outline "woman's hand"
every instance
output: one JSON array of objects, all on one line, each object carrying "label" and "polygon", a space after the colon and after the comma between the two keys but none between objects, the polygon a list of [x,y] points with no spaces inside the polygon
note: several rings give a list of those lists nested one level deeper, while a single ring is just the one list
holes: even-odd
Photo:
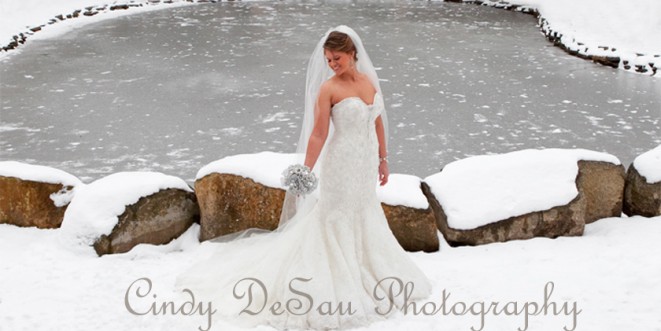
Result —
[{"label": "woman's hand", "polygon": [[380,184],[381,186],[385,185],[388,181],[389,173],[388,164],[386,160],[381,160],[379,166],[379,178]]}]

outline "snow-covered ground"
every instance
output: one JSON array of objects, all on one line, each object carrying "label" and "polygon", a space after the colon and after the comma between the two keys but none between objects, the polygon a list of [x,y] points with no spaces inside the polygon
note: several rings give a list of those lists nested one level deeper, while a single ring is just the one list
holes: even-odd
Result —
[{"label": "snow-covered ground", "polygon": [[[441,240],[441,251],[434,253],[409,253],[433,282],[433,295],[426,301],[441,305],[445,294],[446,314],[442,311],[430,316],[407,314],[369,326],[366,330],[472,330],[559,330],[565,326],[571,330],[661,330],[661,316],[658,312],[658,304],[661,300],[661,265],[658,261],[661,251],[658,236],[661,231],[661,217],[651,218],[634,217],[603,219],[587,226],[583,237],[542,238],[481,246],[451,248]],[[138,313],[147,312],[150,305],[173,300],[178,307],[184,303],[172,289],[177,275],[213,250],[213,244],[197,242],[197,224],[178,239],[165,246],[139,245],[128,253],[99,257],[71,250],[60,238],[60,229],[43,230],[0,224],[0,330],[175,330],[180,331],[206,329],[208,324],[206,315],[158,314],[135,315],[129,312],[129,308]],[[479,302],[484,302],[484,312],[492,302],[499,302],[499,308],[485,313],[482,323]],[[508,302],[517,302],[518,308],[509,303],[510,310],[520,312],[510,316],[501,311]],[[545,295],[549,308],[554,301],[559,311],[542,311]],[[235,330],[231,325],[213,324],[211,330]],[[454,308],[457,314],[463,311],[462,302],[474,311],[460,316],[449,312]],[[530,314],[526,329],[524,308],[528,307]],[[147,277],[152,283],[151,292],[147,293],[146,282]],[[134,292],[140,284],[142,298]],[[534,302],[541,312],[534,316]],[[563,304],[567,304],[567,310],[560,311]]]},{"label": "snow-covered ground", "polygon": [[[661,299],[661,263],[657,262],[661,251],[658,235],[661,231],[661,216],[656,218],[628,217],[602,219],[586,226],[583,237],[539,238],[471,247],[450,247],[440,235],[441,250],[434,253],[408,253],[433,282],[433,296],[417,305],[426,305],[427,316],[413,310],[365,328],[371,330],[563,330],[661,330],[661,318],[657,306]],[[114,174],[78,189],[60,229],[23,228],[0,223],[0,330],[209,330],[208,316],[214,308],[190,314],[190,307],[205,304],[174,290],[174,281],[179,274],[211,254],[217,244],[198,241],[199,225],[195,224],[187,232],[167,245],[138,245],[127,253],[97,257],[92,247],[82,244],[80,234],[105,233],[123,206],[164,186],[190,190],[182,180],[161,174],[132,172]],[[559,159],[574,164],[578,158],[618,163],[617,159],[607,154],[578,150],[526,151],[501,155],[468,158],[466,169],[471,170],[470,163],[477,162],[484,168],[492,168],[503,159],[518,160],[517,155]],[[232,167],[259,159],[264,165],[280,158],[288,159],[292,154],[259,153],[252,155],[242,155],[213,162],[201,172],[232,172]],[[420,184],[416,176],[393,175],[393,186],[387,194],[401,200],[413,200],[407,193]],[[53,168],[24,167],[19,170],[9,165],[13,175],[20,177],[58,178],[62,175]],[[481,197],[481,204],[472,204],[472,209],[508,210],[513,202],[502,201],[498,195]],[[490,175],[495,183],[511,180],[506,172],[495,171]],[[235,326],[215,323],[210,330],[234,330]],[[551,201],[568,190],[552,191],[545,199]],[[169,302],[175,310],[158,313],[153,312]],[[530,174],[519,176],[518,181],[531,181]],[[260,169],[252,169],[243,175],[252,176]],[[542,176],[555,170],[542,167]],[[270,172],[264,177],[277,177],[276,172]],[[574,178],[576,169],[571,169],[569,177]]]},{"label": "snow-covered ground", "polygon": [[[485,0],[484,4],[499,7],[509,4],[526,7],[537,10],[546,22],[544,29],[553,31],[562,35],[560,42],[570,50],[586,56],[604,56],[621,58],[619,68],[636,72],[636,65],[645,67],[647,76],[655,72],[651,69],[661,67],[661,40],[655,37],[661,35],[661,2],[654,0],[579,0],[517,0],[499,1]],[[171,6],[189,5],[195,3],[182,0],[175,0],[157,3],[143,0],[53,0],[46,2],[35,0],[0,0],[0,45],[6,45],[13,40],[13,36],[23,33],[28,37],[28,41],[34,37],[45,38],[67,32],[82,24],[129,14]],[[95,16],[85,16],[81,14],[78,18],[47,25],[58,15],[66,15],[89,7],[97,8],[107,7]],[[109,11],[109,7],[118,4],[130,4],[137,5],[126,10]],[[29,29],[45,25],[39,33],[34,33]],[[0,52],[0,57],[5,56],[7,52]],[[464,0],[470,2],[474,0]]]},{"label": "snow-covered ground", "polygon": [[[661,300],[661,265],[658,261],[661,249],[658,237],[661,232],[661,218],[624,217],[604,219],[588,225],[583,236],[552,239],[543,238],[471,247],[450,247],[441,239],[441,251],[434,253],[409,253],[433,282],[434,290],[429,302],[440,306],[445,299],[445,309],[432,316],[405,315],[365,328],[369,330],[511,330],[624,330],[661,330],[661,315],[657,306]],[[197,330],[208,326],[207,317],[202,315],[187,316],[180,314],[133,314],[145,312],[152,303],[160,304],[178,297],[172,290],[176,276],[212,251],[215,244],[197,242],[199,226],[195,225],[179,238],[164,246],[141,245],[124,254],[96,257],[91,250],[83,254],[62,229],[21,228],[0,223],[0,330]],[[618,47],[619,55],[648,51],[633,38],[624,39],[632,44],[620,44],[618,28],[632,28],[633,36],[658,34],[657,0],[638,1],[630,5],[631,11],[621,12],[624,1],[612,1],[613,6],[604,6],[602,0],[579,1],[585,10],[559,10],[569,1],[531,0],[526,4],[535,5],[556,29],[570,35],[576,28],[576,40],[601,43],[604,39],[608,47]],[[87,6],[111,3],[107,0],[54,0],[46,2],[34,0],[0,0],[0,40],[3,44],[15,34],[46,22],[56,15],[69,13]],[[64,32],[86,22],[162,7],[149,5],[138,9],[114,11],[57,23],[37,33],[34,37]],[[145,277],[153,283],[150,293],[129,291],[132,284],[145,285]],[[557,310],[540,311],[546,297],[547,305],[555,303]],[[644,45],[658,53],[658,44],[648,40]],[[235,329],[229,325],[214,325],[211,330]],[[481,313],[496,301],[499,309]],[[643,8],[651,16],[640,16],[639,8]],[[521,309],[528,309],[532,316],[525,317]],[[563,20],[577,25],[563,27]],[[511,315],[501,311],[506,306]],[[174,5],[187,5],[182,0]],[[567,310],[559,310],[566,303]]]},{"label": "snow-covered ground", "polygon": [[[542,27],[545,33],[555,32],[561,35],[559,41],[565,48],[582,56],[615,57],[620,57],[619,68],[634,72],[639,65],[645,70],[644,74],[650,75],[654,74],[653,68],[661,68],[661,34],[661,2],[654,0],[542,0],[509,0],[503,1],[485,0],[483,4],[496,7],[506,7],[510,4],[537,10],[544,21]],[[469,2],[474,0],[463,0]]]}]

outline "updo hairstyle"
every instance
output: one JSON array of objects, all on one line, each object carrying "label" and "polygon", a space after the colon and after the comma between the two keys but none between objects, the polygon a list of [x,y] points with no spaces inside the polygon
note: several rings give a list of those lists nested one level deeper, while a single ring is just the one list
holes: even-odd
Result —
[{"label": "updo hairstyle", "polygon": [[351,38],[347,34],[337,31],[331,31],[322,48],[333,51],[338,51],[346,53],[354,52],[354,61],[357,61],[357,50]]}]

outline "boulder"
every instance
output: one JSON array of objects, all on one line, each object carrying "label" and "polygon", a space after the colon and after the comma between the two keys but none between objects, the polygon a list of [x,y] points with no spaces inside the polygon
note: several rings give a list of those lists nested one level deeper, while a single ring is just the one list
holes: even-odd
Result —
[{"label": "boulder", "polygon": [[404,174],[391,174],[386,185],[377,187],[377,195],[380,201],[391,230],[400,245],[407,251],[418,251],[433,252],[439,249],[438,231],[432,210],[421,188],[421,181],[420,177]]},{"label": "boulder", "polygon": [[584,215],[586,200],[577,198],[572,201],[568,205],[551,208],[545,211],[527,213],[491,223],[472,229],[465,230],[454,229],[448,225],[447,216],[443,208],[434,196],[427,184],[423,183],[423,191],[429,200],[436,219],[436,224],[450,246],[477,245],[514,240],[528,239],[536,237],[542,237],[555,238],[559,236],[579,236],[583,234],[585,224],[582,215]]},{"label": "boulder", "polygon": [[[215,161],[204,167],[198,172],[195,189],[200,209],[200,237],[202,241],[252,228],[274,230],[278,225],[285,193],[280,181],[281,173],[288,165],[297,163],[297,155],[266,152],[238,155],[228,157]],[[437,231],[431,209],[420,188],[420,178],[414,176],[393,174],[387,186],[377,190],[391,230],[404,249],[411,251],[437,251],[439,246]]]},{"label": "boulder", "polygon": [[[569,150],[549,149],[545,150],[527,150],[499,155],[480,156],[458,161],[450,167],[450,173],[433,175],[424,180],[422,188],[434,212],[437,226],[451,246],[476,245],[537,237],[582,236],[585,224],[606,217],[619,216],[621,212],[624,169],[613,155],[583,150]],[[453,223],[448,220],[448,210],[454,214]],[[453,200],[454,194],[459,194],[462,201]],[[440,202],[445,200],[449,207]]]},{"label": "boulder", "polygon": [[386,216],[390,228],[400,245],[407,251],[416,252],[414,251],[434,252],[439,250],[439,243],[434,215],[431,208],[423,209],[418,209],[400,205],[394,206],[382,203],[382,207]]},{"label": "boulder", "polygon": [[270,230],[277,228],[279,221],[285,194],[284,190],[267,186],[248,178],[232,174],[211,173],[195,181],[195,190],[200,208],[200,241],[208,240],[218,236],[232,233],[251,228],[258,228]]},{"label": "boulder", "polygon": [[57,228],[61,225],[65,211],[70,201],[76,186],[83,185],[76,177],[65,172],[57,169],[11,161],[0,162],[0,222],[24,227]]},{"label": "boulder", "polygon": [[119,172],[99,179],[77,190],[75,195],[65,213],[60,232],[63,244],[89,252],[91,246],[99,256],[106,254],[123,253],[128,251],[138,244],[166,244],[186,231],[194,222],[199,221],[199,209],[194,192],[183,179],[156,172]]},{"label": "boulder", "polygon": [[576,182],[579,192],[579,198],[586,200],[585,213],[585,223],[588,224],[603,218],[614,217],[620,217],[622,213],[625,181],[625,170],[623,165],[606,162],[578,160],[579,172]]},{"label": "boulder", "polygon": [[129,252],[136,245],[144,243],[158,245],[165,244],[178,237],[183,233],[195,222],[199,220],[199,209],[194,193],[178,189],[165,189],[151,195],[141,198],[134,204],[126,206],[125,210],[118,218],[118,223],[108,235],[102,235],[94,241],[93,247],[98,255]]},{"label": "boulder", "polygon": [[648,183],[646,177],[642,176],[632,163],[627,170],[626,185],[624,191],[624,201],[623,212],[630,216],[639,215],[649,217],[653,217],[661,215],[661,182]]}]

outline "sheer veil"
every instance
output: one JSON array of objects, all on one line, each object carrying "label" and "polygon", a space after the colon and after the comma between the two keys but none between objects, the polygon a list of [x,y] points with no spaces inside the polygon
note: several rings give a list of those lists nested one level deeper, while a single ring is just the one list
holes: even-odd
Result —
[{"label": "sheer veil", "polygon": [[[356,69],[368,77],[377,92],[374,102],[382,104],[377,98],[382,98],[380,84],[376,71],[358,34],[351,28],[345,25],[341,25],[334,28],[329,29],[318,42],[310,58],[307,70],[305,97],[305,109],[301,131],[296,151],[299,157],[298,161],[302,165],[307,148],[308,141],[313,129],[316,110],[315,106],[320,88],[323,83],[335,74],[329,67],[325,58],[323,46],[331,31],[337,31],[347,34],[352,39],[357,51]],[[307,196],[299,197],[288,192],[286,193],[278,229],[284,229],[289,221],[297,214],[307,214],[312,208],[319,197],[319,189]],[[331,120],[328,136],[313,170],[320,182],[324,179],[320,177],[321,167],[327,144],[330,140],[334,131]],[[381,117],[384,126],[385,142],[388,138],[388,129],[386,111],[382,108]]]},{"label": "sheer veil", "polygon": [[[373,104],[383,105],[383,98],[377,74],[358,34],[351,28],[342,24],[334,28],[329,29],[318,42],[310,58],[306,76],[305,107],[300,136],[296,150],[295,159],[291,159],[293,163],[303,164],[308,143],[313,128],[316,109],[315,105],[321,85],[335,74],[327,64],[323,46],[329,34],[333,31],[343,32],[351,37],[357,51],[356,69],[367,76],[377,91]],[[236,233],[221,236],[213,239],[214,242],[223,242],[249,236],[260,233],[275,233],[283,231],[295,223],[290,220],[301,219],[295,215],[306,215],[314,207],[320,196],[319,185],[315,191],[305,196],[300,196],[287,192],[284,200],[278,228],[272,232],[254,228],[249,229]],[[322,160],[325,154],[326,146],[330,140],[334,131],[331,120],[328,136],[313,170],[320,182],[324,180],[320,176]],[[381,109],[381,116],[384,128],[385,142],[388,140],[388,123],[385,109]]]}]

